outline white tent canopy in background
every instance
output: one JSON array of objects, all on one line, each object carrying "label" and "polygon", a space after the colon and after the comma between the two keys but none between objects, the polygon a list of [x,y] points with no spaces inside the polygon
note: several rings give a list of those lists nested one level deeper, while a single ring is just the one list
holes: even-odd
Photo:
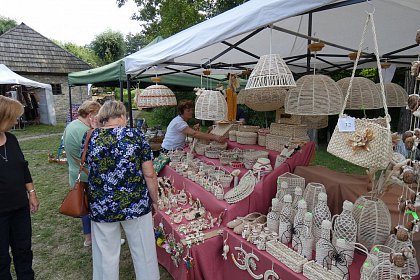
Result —
[{"label": "white tent canopy in background", "polygon": [[6,66],[4,64],[0,64],[0,84],[21,85],[25,86],[29,88],[33,88],[33,90],[37,96],[39,100],[39,106],[40,122],[44,124],[55,125],[56,123],[56,116],[54,106],[54,102],[53,98],[51,85],[37,82],[21,76],[17,74],[11,70]]},{"label": "white tent canopy in background", "polygon": [[[357,51],[366,17],[366,11],[373,11],[380,54],[382,59],[399,66],[409,67],[411,61],[416,60],[420,50],[415,41],[416,32],[420,27],[420,0],[374,0],[370,1],[350,0],[343,1],[331,0],[250,0],[250,1],[215,17],[191,27],[160,42],[137,52],[124,58],[126,73],[134,76],[138,74],[173,73],[178,71],[188,73],[200,73],[203,67],[212,68],[214,74],[232,72],[254,67],[259,57],[269,53],[271,40],[271,53],[280,54],[294,73],[305,73],[307,69],[307,52],[309,15],[304,13],[312,11],[312,27],[311,38],[317,38],[325,42],[326,47],[317,54],[316,67],[327,72],[339,69],[351,69],[353,63],[347,56],[350,52]],[[368,57],[374,50],[371,34],[368,34],[364,51],[367,55],[365,61],[360,63],[359,67],[375,67],[374,56]],[[148,69],[154,65],[161,65],[156,69]],[[316,60],[312,59],[312,68]],[[266,27],[271,25],[272,29]]]}]

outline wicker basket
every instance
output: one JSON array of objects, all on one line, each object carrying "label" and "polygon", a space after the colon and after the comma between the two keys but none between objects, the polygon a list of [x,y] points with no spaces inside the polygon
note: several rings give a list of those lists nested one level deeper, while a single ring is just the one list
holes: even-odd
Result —
[{"label": "wicker basket", "polygon": [[243,132],[258,132],[259,128],[259,126],[245,125],[240,125],[239,124],[238,131]]},{"label": "wicker basket", "polygon": [[304,191],[303,195],[304,199],[307,203],[307,211],[311,212],[312,213],[317,203],[318,199],[318,194],[321,192],[326,193],[325,187],[323,184],[319,183],[309,182],[311,183],[308,183]]},{"label": "wicker basket", "polygon": [[284,108],[279,108],[281,109],[276,110],[275,122],[278,123],[295,125],[299,125],[302,124],[302,117],[304,116],[296,115],[286,114]]},{"label": "wicker basket", "polygon": [[236,135],[237,131],[235,130],[230,130],[229,133],[229,140],[235,142],[236,142],[237,138]]},{"label": "wicker basket", "polygon": [[206,148],[209,145],[203,144],[205,143],[196,142],[195,144],[195,148],[194,148],[196,153],[199,155],[204,155]]},{"label": "wicker basket", "polygon": [[[387,246],[391,248],[397,252],[399,252],[402,248],[407,247],[413,246],[413,244],[411,240],[403,241],[398,240],[395,235],[396,234],[391,234],[388,238],[385,244]],[[410,276],[415,276],[419,274],[419,268],[418,263],[416,258],[415,257],[407,260],[407,265],[403,268],[402,272],[405,274],[412,275]]]},{"label": "wicker basket", "polygon": [[314,261],[310,261],[306,263],[305,263],[303,267],[303,275],[309,279],[310,280],[326,280],[324,279],[333,280],[340,280],[344,279],[342,277],[327,269],[323,267],[319,264]]},{"label": "wicker basket", "polygon": [[258,130],[258,145],[261,146],[265,147],[266,145],[266,135],[269,134],[269,129],[263,128]]},{"label": "wicker basket", "polygon": [[219,91],[207,90],[203,90],[199,96],[196,101],[195,108],[195,118],[202,120],[223,120],[227,118],[227,104],[225,99],[223,95]]},{"label": "wicker basket", "polygon": [[271,255],[277,259],[288,267],[292,270],[297,273],[302,273],[304,264],[308,262],[305,258],[285,245],[275,240],[272,240],[266,243],[266,251]]},{"label": "wicker basket", "polygon": [[392,248],[385,246],[381,245],[377,245],[372,248],[360,270],[361,280],[386,279],[392,279],[393,273],[390,273],[383,269],[381,269],[380,264],[389,261],[391,254],[395,252]]},{"label": "wicker basket", "polygon": [[287,172],[277,177],[277,193],[281,193],[281,184],[283,181],[288,183],[288,193],[286,194],[290,194],[293,198],[294,194],[295,187],[299,187],[303,190],[305,190],[305,180],[303,177]]},{"label": "wicker basket", "polygon": [[245,168],[250,169],[252,169],[255,163],[257,162],[258,158],[268,158],[269,153],[267,151],[253,150],[245,150],[243,154],[243,161]]},{"label": "wicker basket", "polygon": [[285,89],[277,87],[261,87],[263,88],[245,89],[241,90],[238,95],[244,104],[248,107],[255,111],[262,111],[266,112],[269,111],[273,111],[283,106],[284,106],[284,102],[286,97],[287,92]]},{"label": "wicker basket", "polygon": [[376,245],[381,245],[385,243],[389,235],[391,228],[391,216],[387,205],[380,199],[373,200],[369,197],[365,196],[360,196],[355,202],[353,210],[353,215],[356,221],[358,227],[357,232],[357,241],[365,246],[369,249]]},{"label": "wicker basket", "polygon": [[258,134],[255,132],[246,132],[238,131],[236,134],[237,138],[237,142],[241,144],[252,145],[256,144],[257,142]]},{"label": "wicker basket", "polygon": [[275,123],[271,123],[270,128],[270,134],[273,134],[286,137],[293,138],[303,138],[307,137],[307,126],[305,125],[292,125]]}]

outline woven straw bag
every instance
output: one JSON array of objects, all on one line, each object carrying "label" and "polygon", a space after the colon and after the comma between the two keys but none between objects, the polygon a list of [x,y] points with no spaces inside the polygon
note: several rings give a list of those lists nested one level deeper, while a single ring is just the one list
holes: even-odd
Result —
[{"label": "woven straw bag", "polygon": [[[336,156],[359,166],[367,168],[385,169],[390,161],[392,156],[392,146],[390,124],[390,118],[385,100],[384,87],[382,75],[379,75],[380,81],[382,100],[384,106],[385,118],[367,119],[355,119],[355,132],[340,132],[337,124],[327,148],[328,152]],[[372,30],[378,69],[381,69],[380,60],[375,31],[375,27],[372,15],[368,13],[368,16],[360,43],[357,57],[354,66],[350,82],[340,115],[342,118],[352,85],[365,36],[367,27],[371,20]],[[368,135],[374,136],[368,141],[361,142],[360,139],[366,139]],[[355,144],[360,146],[352,146]]]},{"label": "woven straw bag", "polygon": [[259,126],[245,125],[239,125],[238,127],[238,131],[243,132],[256,132],[254,133],[258,132],[259,128],[260,128]]}]

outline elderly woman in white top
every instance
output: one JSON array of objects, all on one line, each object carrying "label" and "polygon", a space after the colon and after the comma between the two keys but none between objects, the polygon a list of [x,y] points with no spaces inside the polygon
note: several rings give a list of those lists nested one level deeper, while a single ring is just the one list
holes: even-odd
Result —
[{"label": "elderly woman in white top", "polygon": [[181,100],[177,106],[177,110],[179,115],[174,118],[170,123],[167,128],[166,132],[165,137],[161,146],[162,147],[161,151],[165,152],[185,147],[185,142],[186,136],[190,136],[195,138],[216,141],[222,143],[227,140],[223,137],[212,134],[206,133],[201,132],[188,126],[187,121],[193,118],[194,105],[191,100]]}]

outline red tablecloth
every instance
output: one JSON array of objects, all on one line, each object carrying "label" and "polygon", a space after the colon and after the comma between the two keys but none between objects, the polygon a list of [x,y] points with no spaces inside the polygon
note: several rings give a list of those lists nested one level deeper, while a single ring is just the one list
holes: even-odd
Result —
[{"label": "red tablecloth", "polygon": [[[199,198],[204,206],[209,211],[215,216],[224,211],[222,226],[239,216],[243,216],[251,212],[256,212],[267,213],[272,199],[275,195],[277,190],[277,177],[286,172],[293,172],[296,166],[301,165],[308,165],[314,151],[315,146],[312,142],[307,144],[290,158],[286,160],[283,164],[262,178],[256,185],[253,193],[245,199],[235,204],[229,204],[223,200],[217,200],[215,196],[196,183],[182,176],[169,166],[167,166],[160,172],[159,176],[165,176],[173,178],[176,189],[182,189],[185,185],[185,190],[191,193],[194,198]],[[191,254],[194,259],[195,265],[189,272],[182,263],[177,269],[169,256],[162,248],[158,248],[158,260],[176,280],[185,279],[210,279],[214,280],[223,279],[243,279],[234,274],[228,278],[223,278],[222,260],[221,256],[222,250],[222,237],[215,237],[208,240],[202,244],[195,246],[191,249]],[[155,224],[160,222],[160,220],[164,221],[167,233],[172,230],[172,226],[167,218],[167,215],[159,211],[155,218]],[[238,147],[244,149],[254,149],[263,150],[263,147],[255,145],[242,145],[235,142],[229,142],[229,148]],[[213,163],[219,167],[221,162],[217,159],[209,159],[203,156],[198,157],[205,161]],[[274,163],[278,152],[273,151],[269,151],[269,159]],[[229,166],[221,166],[225,171],[230,172],[234,169]],[[243,168],[242,173],[244,174],[247,170]]]},{"label": "red tablecloth", "polygon": [[[234,247],[240,247],[242,242],[243,249],[247,252],[252,252],[260,259],[257,263],[257,270],[254,271],[255,274],[264,274],[265,271],[271,269],[273,263],[274,267],[274,271],[279,275],[280,279],[294,280],[295,279],[308,279],[301,273],[296,273],[265,251],[261,251],[256,249],[255,245],[252,244],[243,239],[240,235],[235,234],[232,230],[226,228],[224,234],[224,239],[226,239],[226,235],[229,235],[226,243],[228,244],[230,248],[228,260],[223,260],[223,279],[253,279],[246,270],[244,271],[239,269],[233,262],[232,258],[230,257],[231,253],[235,252]],[[355,280],[360,279],[360,269],[366,257],[355,252],[353,264],[349,268],[349,272],[350,278],[348,279]]]}]

